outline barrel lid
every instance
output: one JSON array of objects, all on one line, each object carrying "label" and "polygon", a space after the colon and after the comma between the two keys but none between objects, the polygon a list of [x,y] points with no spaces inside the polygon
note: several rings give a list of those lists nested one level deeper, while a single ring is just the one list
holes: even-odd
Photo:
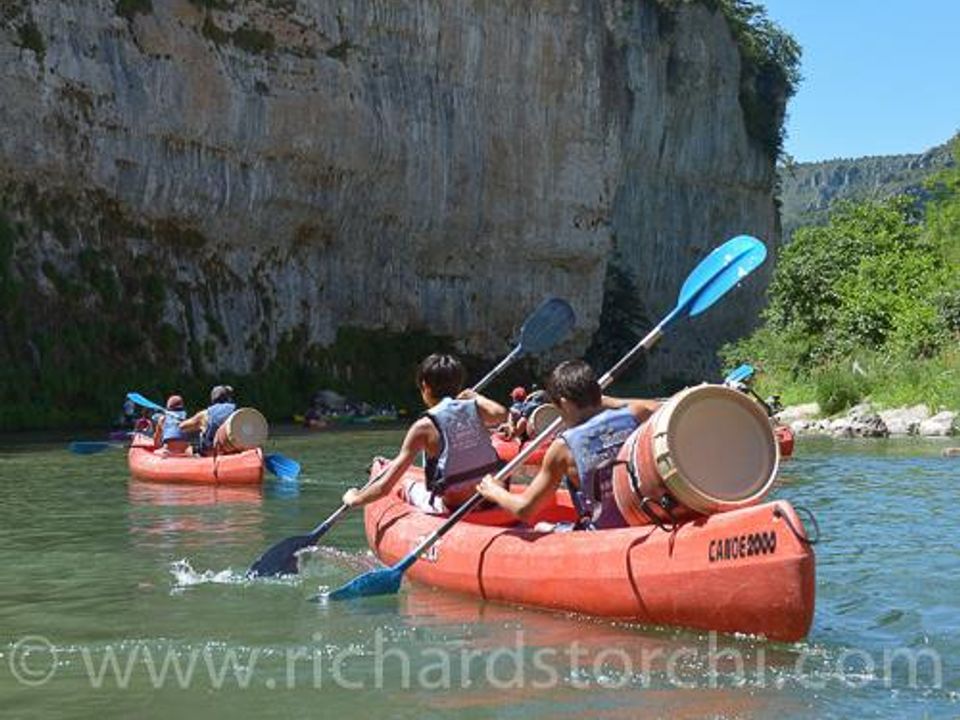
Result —
[{"label": "barrel lid", "polygon": [[231,442],[238,447],[251,448],[261,447],[266,441],[268,436],[268,425],[264,416],[256,408],[239,408],[230,416],[225,424],[227,427],[226,431]]},{"label": "barrel lid", "polygon": [[723,386],[705,384],[687,389],[674,396],[657,418],[653,438],[655,454],[665,483],[678,501],[699,512],[707,514],[725,511],[753,504],[767,494],[776,476],[779,463],[777,443],[768,417],[761,407],[745,394]]}]

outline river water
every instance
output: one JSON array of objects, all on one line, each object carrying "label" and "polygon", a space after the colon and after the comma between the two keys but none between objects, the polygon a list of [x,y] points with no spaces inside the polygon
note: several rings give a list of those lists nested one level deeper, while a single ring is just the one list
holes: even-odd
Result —
[{"label": "river water", "polygon": [[815,512],[823,538],[817,548],[817,608],[812,632],[804,643],[785,644],[671,628],[652,628],[491,604],[406,583],[399,596],[326,604],[307,601],[319,588],[338,585],[375,564],[366,549],[359,513],[342,521],[295,579],[245,581],[244,570],[266,547],[283,537],[306,532],[335,508],[345,487],[363,482],[370,457],[395,449],[403,433],[387,430],[284,436],[272,448],[301,461],[305,470],[298,484],[268,480],[262,490],[215,490],[134,483],[128,476],[124,452],[117,449],[86,457],[68,454],[65,443],[41,444],[6,438],[0,449],[0,717],[33,718],[305,717],[462,718],[689,718],[960,717],[960,554],[956,520],[960,459],[941,458],[942,444],[929,441],[799,441],[795,458],[785,463],[776,494]]}]

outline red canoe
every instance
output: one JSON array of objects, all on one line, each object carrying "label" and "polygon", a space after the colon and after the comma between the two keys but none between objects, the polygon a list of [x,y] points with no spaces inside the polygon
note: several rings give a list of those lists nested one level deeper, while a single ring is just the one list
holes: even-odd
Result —
[{"label": "red canoe", "polygon": [[[574,612],[655,625],[670,625],[709,630],[755,634],[782,641],[798,641],[807,635],[813,618],[815,590],[815,560],[800,519],[787,501],[777,501],[690,521],[671,533],[649,526],[589,532],[539,533],[525,526],[507,526],[512,518],[500,510],[475,512],[458,524],[407,572],[411,579],[441,588],[475,595],[488,600]],[[397,491],[365,508],[365,526],[368,543],[384,564],[395,564],[445,519],[422,512],[406,503]],[[573,512],[567,493],[560,492],[535,520],[573,520]],[[370,475],[381,472],[385,460],[375,460]],[[422,470],[411,468],[409,477],[422,477]]]},{"label": "red canoe", "polygon": [[263,456],[261,449],[254,449],[234,454],[226,454],[210,457],[171,453],[165,450],[155,450],[152,438],[138,433],[133,438],[128,455],[128,462],[131,474],[137,479],[159,482],[225,485],[259,485],[263,478]]},{"label": "red canoe", "polygon": [[792,456],[795,442],[795,437],[791,428],[783,425],[779,425],[774,427],[774,431],[778,444],[781,458],[787,458]]},{"label": "red canoe", "polygon": [[[495,431],[491,436],[491,442],[500,460],[506,463],[512,460],[526,446],[527,442],[522,442],[518,439],[508,439]],[[544,443],[533,452],[524,463],[523,467],[531,476],[538,470],[550,443]]]}]

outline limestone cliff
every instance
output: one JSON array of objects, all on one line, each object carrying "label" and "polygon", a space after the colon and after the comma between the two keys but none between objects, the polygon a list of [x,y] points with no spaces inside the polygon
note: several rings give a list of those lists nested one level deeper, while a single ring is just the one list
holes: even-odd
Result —
[{"label": "limestone cliff", "polygon": [[[579,331],[564,352],[581,353],[597,328],[608,261],[614,247],[639,288],[647,317],[658,318],[673,305],[682,278],[707,250],[732,235],[750,232],[774,245],[780,230],[773,200],[774,157],[749,131],[739,99],[742,83],[739,48],[723,15],[706,2],[663,3],[652,0],[546,0],[538,2],[407,0],[346,0],[339,2],[228,0],[20,0],[4,3],[0,35],[0,269],[5,286],[1,350],[10,367],[30,367],[34,383],[55,372],[120,373],[131,362],[181,373],[255,373],[269,366],[279,352],[301,360],[334,343],[344,328],[451,336],[465,352],[492,358],[504,352],[517,321],[548,293],[570,298],[579,315]],[[753,326],[769,267],[708,315],[675,332],[648,368],[651,377],[701,377],[714,369],[714,348]]]}]

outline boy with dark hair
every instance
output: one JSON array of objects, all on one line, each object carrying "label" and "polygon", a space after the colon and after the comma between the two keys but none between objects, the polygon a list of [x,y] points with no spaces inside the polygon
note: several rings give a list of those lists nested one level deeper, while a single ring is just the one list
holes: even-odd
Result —
[{"label": "boy with dark hair", "polygon": [[476,490],[486,499],[513,513],[523,520],[533,516],[540,504],[554,493],[566,477],[580,520],[578,527],[593,529],[622,527],[627,524],[617,507],[612,488],[612,463],[629,435],[657,409],[657,401],[638,399],[620,399],[604,396],[592,368],[581,360],[561,362],[551,373],[546,388],[551,400],[559,409],[566,429],[550,444],[538,473],[522,494],[514,494],[496,482],[490,474],[485,477]]},{"label": "boy with dark hair", "polygon": [[410,503],[430,512],[441,513],[454,510],[473,495],[477,481],[486,473],[496,470],[500,465],[498,456],[492,446],[488,427],[503,421],[508,413],[504,407],[492,400],[471,391],[462,391],[466,371],[460,361],[451,355],[433,353],[421,362],[416,374],[416,382],[427,411],[408,431],[398,454],[380,478],[363,489],[351,488],[343,494],[343,503],[351,507],[362,506],[386,495],[403,476],[419,452],[424,452],[426,483],[409,483],[404,489]]}]

